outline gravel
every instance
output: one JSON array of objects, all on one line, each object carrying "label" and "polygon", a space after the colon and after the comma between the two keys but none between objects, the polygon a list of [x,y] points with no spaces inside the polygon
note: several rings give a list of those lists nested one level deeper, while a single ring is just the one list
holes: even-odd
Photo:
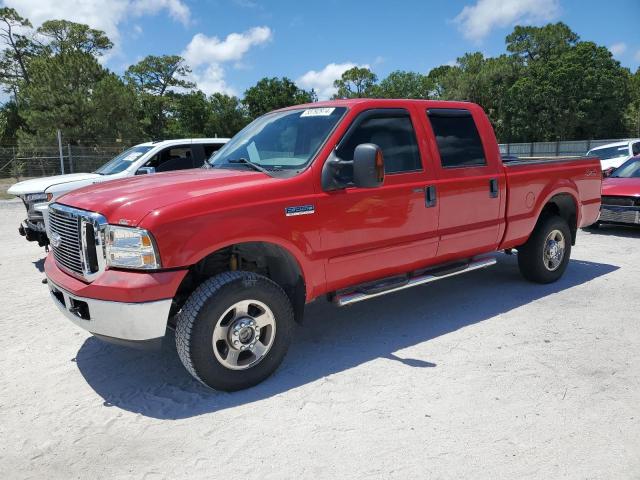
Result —
[{"label": "gravel", "polygon": [[528,283],[520,278],[515,257],[500,255],[495,267],[339,309],[321,300],[308,307],[304,326],[297,329],[293,346],[278,372],[259,386],[232,394],[209,391],[191,378],[181,366],[171,337],[160,351],[146,352],[105,344],[69,323],[55,308],[42,281],[44,250],[18,236],[17,227],[25,212],[20,202],[0,202],[0,322],[4,333],[0,339],[0,470],[3,478],[149,478],[263,478],[388,478],[508,478],[640,478],[640,229],[606,228],[591,232],[581,231],[566,275],[557,283],[543,286]]}]

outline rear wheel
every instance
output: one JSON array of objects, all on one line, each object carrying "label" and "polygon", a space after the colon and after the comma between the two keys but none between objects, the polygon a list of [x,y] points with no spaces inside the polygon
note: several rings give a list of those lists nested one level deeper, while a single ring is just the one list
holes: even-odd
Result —
[{"label": "rear wheel", "polygon": [[189,298],[177,316],[176,329],[176,345],[179,356],[186,369],[198,380],[211,388],[229,391],[244,389],[259,383],[275,371],[285,356],[291,339],[294,320],[290,301],[280,286],[266,277],[249,272],[224,272],[204,282]]},{"label": "rear wheel", "polygon": [[538,283],[550,283],[559,279],[564,274],[570,258],[572,240],[571,232],[567,223],[562,217],[554,215],[542,219],[535,228],[528,241],[522,246],[518,248],[518,264],[522,275],[528,280]]}]

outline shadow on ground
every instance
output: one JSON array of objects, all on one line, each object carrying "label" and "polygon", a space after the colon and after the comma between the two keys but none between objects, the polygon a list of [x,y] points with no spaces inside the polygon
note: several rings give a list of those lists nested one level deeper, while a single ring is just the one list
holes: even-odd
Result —
[{"label": "shadow on ground", "polygon": [[515,257],[500,256],[498,266],[382,297],[341,309],[325,301],[318,301],[308,306],[304,325],[299,329],[284,363],[274,375],[258,386],[232,394],[212,391],[193,380],[182,367],[173,344],[173,336],[168,336],[160,351],[142,351],[106,344],[93,337],[86,340],[80,349],[75,360],[81,373],[93,389],[103,397],[105,406],[113,406],[151,417],[165,419],[185,418],[213,412],[273,396],[332,374],[344,371],[377,358],[400,362],[410,368],[438,368],[435,364],[421,359],[403,358],[394,352],[485,320],[557,292],[571,288],[618,269],[611,265],[572,260],[564,277],[554,284],[540,285],[525,282],[519,274]]},{"label": "shadow on ground", "polygon": [[629,238],[636,238],[640,239],[640,226],[635,226],[631,225],[627,226],[623,225],[603,224],[597,228],[593,228],[583,229],[583,233],[587,233],[596,235],[613,236]]},{"label": "shadow on ground", "polygon": [[32,262],[32,263],[37,270],[42,273],[44,272],[44,266],[46,258],[46,257]]}]

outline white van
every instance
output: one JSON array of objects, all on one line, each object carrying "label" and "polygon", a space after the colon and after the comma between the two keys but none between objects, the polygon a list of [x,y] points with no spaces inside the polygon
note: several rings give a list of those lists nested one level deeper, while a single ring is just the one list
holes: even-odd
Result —
[{"label": "white van", "polygon": [[181,139],[142,143],[131,148],[118,155],[92,173],[77,173],[32,179],[17,183],[8,189],[8,193],[21,198],[27,210],[27,217],[19,226],[19,233],[31,241],[36,241],[41,246],[47,246],[49,242],[46,232],[45,217],[48,204],[67,192],[93,184],[143,174],[148,174],[201,167],[206,159],[210,157],[227,142],[229,138],[203,138],[201,139]]}]

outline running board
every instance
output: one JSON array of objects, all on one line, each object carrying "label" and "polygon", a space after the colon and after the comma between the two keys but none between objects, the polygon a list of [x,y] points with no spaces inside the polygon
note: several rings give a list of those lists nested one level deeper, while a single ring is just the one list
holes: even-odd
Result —
[{"label": "running board", "polygon": [[366,300],[412,287],[429,283],[446,278],[468,272],[488,267],[497,263],[495,257],[485,257],[476,257],[465,263],[452,264],[434,268],[416,276],[412,277],[393,277],[388,279],[384,279],[376,283],[370,283],[365,286],[357,287],[357,289],[335,294],[333,302],[339,306],[344,306]]}]

